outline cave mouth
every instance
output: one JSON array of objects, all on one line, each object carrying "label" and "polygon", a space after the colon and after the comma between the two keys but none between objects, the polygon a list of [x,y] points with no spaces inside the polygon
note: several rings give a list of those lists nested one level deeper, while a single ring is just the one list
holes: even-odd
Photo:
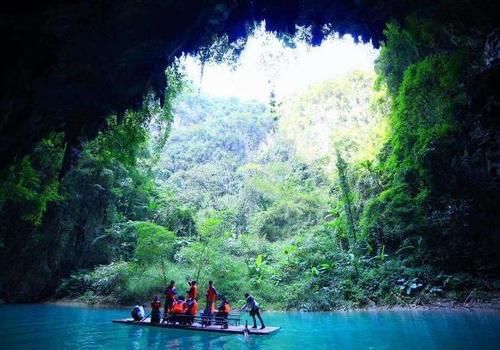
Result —
[{"label": "cave mouth", "polygon": [[[231,209],[231,196],[236,196],[245,184],[236,178],[254,177],[272,164],[282,166],[283,178],[276,177],[273,181],[277,187],[284,186],[286,177],[297,171],[302,176],[309,171],[332,181],[337,178],[339,161],[350,165],[374,162],[386,141],[388,115],[380,110],[382,105],[387,106],[389,100],[383,88],[375,88],[375,61],[380,51],[368,43],[357,42],[349,35],[341,37],[336,33],[327,34],[320,45],[312,45],[310,29],[302,28],[292,37],[282,37],[265,29],[265,23],[261,23],[248,37],[243,49],[233,56],[230,48],[214,45],[216,52],[194,55],[183,55],[174,66],[181,74],[185,88],[173,101],[173,124],[158,166],[158,178],[160,185],[170,190],[182,204],[203,214],[208,207],[221,212]],[[198,172],[214,181],[217,191],[205,184]],[[205,191],[209,193],[209,200],[198,195]],[[302,170],[291,170],[292,164]]]},{"label": "cave mouth", "polygon": [[[358,152],[371,155],[369,161],[373,160],[383,138],[379,135],[380,140],[355,140],[361,135],[352,135],[353,131],[374,137],[372,128],[381,128],[388,118],[373,114],[375,90],[378,90],[378,98],[387,97],[380,87],[375,88],[375,62],[380,52],[370,43],[363,43],[360,39],[356,40],[349,34],[341,37],[337,32],[325,32],[332,25],[324,25],[325,34],[321,43],[314,46],[310,27],[298,27],[294,35],[282,35],[266,30],[266,24],[264,20],[253,28],[243,42],[228,43],[226,39],[215,39],[212,44],[195,54],[184,54],[175,62],[174,69],[179,71],[185,86],[184,94],[197,94],[209,100],[225,99],[228,105],[235,101],[253,101],[266,106],[275,123],[271,131],[276,132],[277,128],[293,141],[294,152],[299,153],[304,160],[317,160],[330,157],[335,144],[350,144],[357,149],[364,148],[360,145],[367,142],[375,148]],[[308,148],[298,139],[306,135],[290,134],[294,128],[310,129],[307,142],[316,142],[316,147]],[[282,116],[293,113],[292,108],[304,109],[303,113],[290,119]],[[174,128],[183,122],[176,119],[174,114]],[[336,95],[336,105],[327,105],[332,103]],[[362,120],[367,124],[361,128]],[[330,166],[330,172],[335,168]]]},{"label": "cave mouth", "polygon": [[[388,3],[381,0],[339,1],[208,1],[201,7],[198,1],[112,1],[96,4],[81,0],[70,4],[46,1],[27,11],[18,3],[6,8],[0,19],[4,43],[0,105],[0,157],[3,181],[0,196],[0,245],[2,266],[9,266],[0,277],[0,297],[10,301],[31,301],[51,297],[62,279],[78,270],[134,258],[137,232],[157,232],[168,241],[171,232],[193,229],[194,221],[190,208],[177,205],[170,192],[157,193],[148,172],[163,169],[160,180],[182,188],[183,174],[194,159],[208,164],[193,176],[192,185],[212,186],[203,179],[223,179],[211,189],[217,194],[239,187],[224,175],[233,173],[234,156],[218,159],[219,169],[209,165],[214,153],[204,142],[220,130],[218,144],[234,152],[248,149],[259,153],[234,173],[240,177],[262,175],[255,183],[263,188],[286,172],[283,163],[296,158],[288,172],[292,181],[319,186],[314,196],[334,195],[342,199],[327,213],[314,209],[326,229],[312,232],[312,236],[328,232],[343,253],[356,237],[356,215],[365,229],[369,261],[384,261],[387,251],[402,261],[433,263],[433,275],[483,269],[499,272],[495,257],[498,240],[498,186],[500,179],[498,109],[499,92],[498,1],[429,1]],[[279,73],[262,64],[254,75],[261,78],[253,91],[245,81],[221,83],[238,96],[236,103],[210,82],[230,73],[216,64],[223,61],[238,68],[239,39],[246,36],[248,24],[264,20],[269,31],[280,33],[286,48],[303,44],[292,43],[299,24],[312,27],[302,35],[312,53],[325,38],[324,23],[333,23],[340,37],[351,32],[355,41],[372,42],[375,47],[386,39],[382,87],[371,115],[363,112],[373,91],[373,77],[348,73],[329,82],[273,80]],[[287,224],[282,218],[303,212],[302,199],[316,206],[314,197],[297,196],[266,213],[268,219],[255,222],[270,240],[280,241],[285,231],[272,231],[273,227]],[[175,159],[167,155],[151,161],[145,158],[165,145],[189,139],[198,126],[210,120],[206,108],[214,99],[219,119],[205,126],[204,135],[194,139],[196,147],[179,147]],[[194,88],[183,100],[173,101],[182,86],[177,64],[193,71]],[[183,108],[193,109],[191,120],[175,119],[171,139],[166,139],[173,115]],[[336,186],[322,186],[327,180],[310,169],[319,167],[338,175]],[[366,195],[355,199],[345,194],[352,179]],[[350,161],[357,163],[364,176],[348,179]],[[213,202],[212,198],[193,197],[196,193],[186,191],[185,199],[194,203]],[[388,141],[378,168],[370,161],[380,152],[383,141]],[[257,130],[242,122],[261,114]],[[315,93],[303,94],[293,86],[312,86]],[[265,173],[260,165],[270,161],[280,163]],[[155,138],[155,146],[146,145],[145,129]],[[155,212],[157,206],[174,203],[161,215]],[[177,61],[183,52],[201,59],[201,65],[192,57]],[[257,134],[232,133],[244,126]],[[226,197],[215,209],[234,202],[234,198]],[[272,49],[267,62],[280,63]],[[248,214],[241,210],[236,221],[244,222]],[[390,114],[390,136],[383,121]],[[265,141],[256,145],[251,138],[256,135]],[[161,224],[135,223],[152,219]],[[301,75],[289,67],[288,76]],[[184,127],[184,134],[178,134],[177,123]],[[235,50],[216,49],[227,44]],[[349,205],[360,199],[359,207]],[[340,113],[346,105],[350,113]],[[263,207],[270,207],[265,197]]]},{"label": "cave mouth", "polygon": [[[374,92],[374,62],[379,52],[370,44],[357,43],[352,37],[333,34],[325,37],[320,45],[313,45],[307,28],[292,37],[281,37],[260,25],[247,39],[244,49],[234,53],[224,47],[219,51],[182,56],[164,72],[169,81],[163,106],[154,94],[147,94],[139,108],[126,110],[121,116],[115,113],[107,117],[106,126],[84,141],[76,161],[62,177],[57,178],[68,147],[64,150],[65,134],[55,132],[35,146],[35,151],[13,170],[7,186],[27,192],[27,197],[7,199],[6,214],[22,205],[24,212],[17,222],[12,214],[2,218],[27,233],[27,237],[46,237],[35,246],[43,251],[44,263],[26,267],[25,260],[10,255],[5,258],[13,267],[5,278],[14,286],[1,292],[7,301],[30,301],[54,297],[55,289],[62,288],[67,293],[64,280],[75,271],[110,266],[121,260],[128,262],[140,257],[140,245],[135,244],[145,232],[156,232],[163,240],[158,245],[164,248],[173,231],[179,240],[190,239],[210,221],[237,209],[233,203],[247,203],[246,190],[254,191],[253,182],[262,182],[264,177],[277,188],[286,187],[287,178],[294,178],[293,186],[313,186],[314,196],[329,193],[329,185],[337,175],[338,161],[349,163],[374,159],[385,139],[380,132],[384,119],[369,109]],[[249,225],[251,211],[240,211],[233,230],[238,236],[252,230],[253,235],[275,242],[290,238],[293,232],[284,222],[275,224],[281,228],[258,233]],[[317,213],[310,207],[310,214],[318,222],[329,215],[327,199],[322,195]],[[283,205],[277,208],[292,221],[302,218],[302,208]],[[21,243],[16,236],[3,235],[5,246],[31,245],[30,241]],[[41,277],[37,280],[19,278],[26,269]],[[299,192],[292,200],[305,203]],[[58,251],[72,251],[71,256],[61,256]],[[36,179],[29,178],[31,169],[35,169]],[[152,268],[158,268],[156,260]]]}]

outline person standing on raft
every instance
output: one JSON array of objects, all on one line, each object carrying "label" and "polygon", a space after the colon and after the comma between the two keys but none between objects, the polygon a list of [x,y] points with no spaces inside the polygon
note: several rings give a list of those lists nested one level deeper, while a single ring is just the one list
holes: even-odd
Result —
[{"label": "person standing on raft", "polygon": [[240,311],[244,311],[248,310],[250,315],[253,319],[254,324],[252,328],[257,328],[256,320],[255,315],[259,318],[261,325],[260,329],[264,329],[266,327],[265,326],[260,314],[260,310],[259,306],[254,297],[250,295],[247,293],[245,293],[246,304],[245,305]]},{"label": "person standing on raft", "polygon": [[187,292],[187,298],[190,299],[198,300],[198,291],[197,282],[194,280],[190,281],[188,280],[187,282],[189,286],[189,290]]},{"label": "person standing on raft", "polygon": [[165,291],[165,301],[164,314],[163,321],[164,323],[167,319],[169,314],[176,300],[176,296],[177,292],[175,286],[175,281],[171,280]]},{"label": "person standing on raft", "polygon": [[151,304],[151,310],[152,308],[151,317],[151,323],[158,323],[160,322],[161,314],[161,310],[160,312],[161,306],[160,298],[157,294],[154,298],[153,302]]},{"label": "person standing on raft", "polygon": [[216,289],[213,285],[213,281],[209,281],[209,285],[208,285],[206,297],[207,297],[207,303],[206,310],[210,310],[210,314],[211,313],[215,310],[215,303],[217,299],[218,294]]},{"label": "person standing on raft", "polygon": [[216,311],[215,307],[215,303],[217,299],[217,295],[218,295],[217,291],[213,285],[213,281],[209,281],[209,285],[207,289],[206,298],[206,305],[204,310],[202,313],[202,325],[206,326],[211,324],[212,316],[212,314]]}]

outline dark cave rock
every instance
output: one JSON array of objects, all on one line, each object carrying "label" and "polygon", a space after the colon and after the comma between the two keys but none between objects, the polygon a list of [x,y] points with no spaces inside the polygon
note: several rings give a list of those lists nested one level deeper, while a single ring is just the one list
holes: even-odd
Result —
[{"label": "dark cave rock", "polygon": [[[0,16],[0,28],[3,35],[2,60],[2,80],[0,136],[0,168],[5,168],[17,158],[31,151],[36,143],[50,132],[65,132],[67,144],[73,146],[95,135],[104,125],[105,118],[111,114],[123,114],[124,110],[139,107],[146,92],[153,91],[162,100],[166,84],[164,70],[174,58],[184,52],[192,53],[210,42],[214,35],[227,34],[231,41],[245,35],[247,26],[255,21],[266,20],[267,28],[282,33],[293,33],[296,25],[312,25],[313,43],[320,43],[322,36],[321,29],[324,24],[332,23],[334,29],[341,34],[350,33],[358,40],[371,41],[377,46],[382,39],[386,22],[393,20],[401,21],[410,14],[433,17],[445,25],[483,33],[495,24],[498,5],[488,1],[418,1],[342,0],[334,1],[276,0],[162,1],[158,0],[89,2],[80,0],[69,3],[62,1],[46,1],[33,5],[22,1],[5,5]],[[66,159],[62,175],[75,159]]]}]

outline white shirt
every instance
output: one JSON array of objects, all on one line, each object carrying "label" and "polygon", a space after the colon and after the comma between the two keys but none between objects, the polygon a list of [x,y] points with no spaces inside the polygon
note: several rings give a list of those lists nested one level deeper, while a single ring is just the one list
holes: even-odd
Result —
[{"label": "white shirt", "polygon": [[144,318],[145,314],[145,313],[144,309],[142,305],[137,305],[133,308],[135,309],[139,309],[138,310],[137,316],[141,318]]}]

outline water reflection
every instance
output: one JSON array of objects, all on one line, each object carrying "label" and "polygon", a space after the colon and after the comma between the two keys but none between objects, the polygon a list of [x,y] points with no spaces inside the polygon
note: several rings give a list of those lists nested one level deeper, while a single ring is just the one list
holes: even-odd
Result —
[{"label": "water reflection", "polygon": [[224,336],[209,340],[208,342],[204,342],[203,345],[202,349],[205,350],[224,349],[226,349],[226,337]]},{"label": "water reflection", "polygon": [[130,327],[130,329],[128,333],[128,340],[130,340],[126,343],[128,344],[127,349],[132,350],[140,350],[141,348],[141,339],[143,335],[143,329],[139,327]]},{"label": "water reflection", "polygon": [[146,338],[147,342],[147,349],[155,349],[159,348],[159,338],[160,334],[157,329],[155,329],[149,328],[151,329],[147,329],[147,334]]},{"label": "water reflection", "polygon": [[269,336],[255,336],[231,335],[128,325],[112,324],[110,320],[129,316],[127,311],[116,309],[72,308],[48,305],[0,305],[0,318],[9,322],[0,322],[0,349],[38,349],[42,350],[73,349],[102,349],[111,350],[166,349],[209,350],[256,349],[275,350],[298,349],[403,349],[407,350],[420,349],[497,349],[500,342],[500,312],[426,312],[420,311],[309,313],[267,313],[266,319],[270,325],[279,325],[284,328],[277,333]]}]

